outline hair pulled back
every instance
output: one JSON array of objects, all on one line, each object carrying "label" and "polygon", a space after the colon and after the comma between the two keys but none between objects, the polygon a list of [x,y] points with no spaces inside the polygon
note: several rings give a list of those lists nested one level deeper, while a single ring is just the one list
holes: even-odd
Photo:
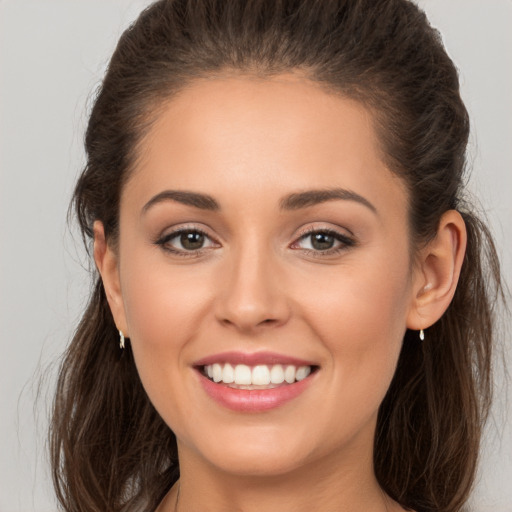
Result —
[{"label": "hair pulled back", "polygon": [[[403,506],[421,512],[457,512],[466,501],[474,479],[481,429],[489,407],[493,309],[500,286],[500,272],[491,236],[463,199],[465,156],[469,130],[468,115],[460,97],[457,71],[445,51],[437,32],[431,28],[423,12],[409,0],[162,0],[151,5],[121,37],[96,98],[86,134],[87,163],[77,183],[72,203],[87,247],[91,241],[93,221],[102,220],[109,244],[117,244],[120,191],[136,164],[138,146],[163,104],[194,80],[231,72],[264,77],[296,71],[332,92],[361,101],[373,113],[384,157],[390,167],[408,186],[412,252],[435,235],[441,215],[449,209],[457,209],[464,218],[468,233],[467,252],[455,298],[442,319],[429,329],[424,343],[407,331],[395,376],[380,410],[374,449],[374,468],[382,489]],[[152,510],[179,475],[175,437],[155,411],[141,385],[129,346],[121,356],[117,332],[98,273],[94,273],[94,286],[89,303],[61,365],[50,436],[54,482],[60,502],[66,511]]]}]

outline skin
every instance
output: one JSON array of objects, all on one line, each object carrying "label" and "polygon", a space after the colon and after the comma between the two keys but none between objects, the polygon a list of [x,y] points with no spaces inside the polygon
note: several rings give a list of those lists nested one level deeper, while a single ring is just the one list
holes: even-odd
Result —
[{"label": "skin", "polygon": [[[136,168],[121,194],[119,247],[115,251],[105,239],[101,222],[95,222],[95,258],[117,326],[129,337],[140,377],[150,399],[177,437],[181,472],[178,509],[220,511],[395,511],[403,508],[384,495],[373,473],[372,452],[378,409],[393,377],[405,330],[427,328],[443,314],[453,296],[465,248],[465,226],[458,212],[448,211],[441,220],[437,237],[411,259],[407,214],[408,197],[403,182],[384,165],[370,113],[357,102],[328,93],[299,76],[291,74],[264,80],[245,76],[229,76],[196,82],[166,104],[142,144]],[[314,361],[319,367],[306,391],[290,402],[264,413],[241,413],[221,407],[204,392],[192,364],[200,358],[231,350],[251,353],[266,350]],[[360,195],[372,206],[350,199],[336,199],[295,210],[280,212],[280,199],[292,193],[338,187]],[[202,252],[180,258],[155,242],[175,229],[184,227],[207,232]],[[168,199],[143,208],[151,199],[168,189],[212,195],[221,208],[218,212],[206,211]],[[334,230],[354,243],[333,242],[338,254],[323,254],[303,232],[308,228]],[[158,512],[175,510],[178,486],[173,487]],[[186,252],[178,237],[166,243],[170,247]]]}]

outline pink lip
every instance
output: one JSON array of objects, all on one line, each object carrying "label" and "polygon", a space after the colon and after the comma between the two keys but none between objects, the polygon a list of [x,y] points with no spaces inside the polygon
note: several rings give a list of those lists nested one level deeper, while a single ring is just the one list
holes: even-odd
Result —
[{"label": "pink lip", "polygon": [[200,382],[207,394],[220,405],[234,411],[243,412],[264,412],[281,406],[297,397],[305,391],[311,383],[316,373],[310,375],[306,378],[292,384],[283,385],[270,389],[258,389],[248,390],[231,388],[225,384],[213,382],[199,371],[197,371]]},{"label": "pink lip", "polygon": [[202,387],[210,397],[222,406],[235,411],[244,412],[261,412],[276,408],[281,406],[302,394],[309,386],[316,372],[311,374],[306,378],[292,384],[285,384],[269,389],[255,389],[249,390],[232,388],[225,384],[213,382],[204,375],[203,367],[217,363],[222,364],[228,363],[233,365],[242,364],[250,366],[275,364],[301,366],[317,366],[314,362],[268,351],[263,351],[252,353],[229,351],[208,356],[197,361],[193,365],[197,371]]},{"label": "pink lip", "polygon": [[222,364],[227,363],[234,365],[243,364],[250,366],[261,365],[272,365],[276,364],[302,366],[315,366],[314,362],[309,361],[276,353],[265,351],[252,353],[248,353],[231,351],[220,353],[200,359],[192,365],[196,367],[218,363]]}]

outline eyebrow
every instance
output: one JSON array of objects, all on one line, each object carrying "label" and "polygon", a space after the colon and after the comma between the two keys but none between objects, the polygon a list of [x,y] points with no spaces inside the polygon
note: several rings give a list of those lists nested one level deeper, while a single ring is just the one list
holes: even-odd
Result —
[{"label": "eyebrow", "polygon": [[352,191],[340,188],[329,189],[311,190],[298,193],[294,193],[281,199],[280,204],[280,209],[286,211],[301,209],[329,201],[336,200],[354,201],[370,209],[373,213],[377,213],[377,210],[372,203],[362,196]]},{"label": "eyebrow", "polygon": [[[329,201],[336,200],[354,201],[366,207],[377,215],[377,210],[372,203],[362,196],[352,191],[341,188],[324,189],[310,190],[291,194],[281,199],[279,205],[281,211],[292,211],[309,207]],[[164,190],[153,197],[143,206],[142,213],[146,213],[150,208],[157,204],[167,201],[172,201],[203,210],[217,212],[222,210],[219,204],[212,196],[206,194],[182,190]]]},{"label": "eyebrow", "polygon": [[153,206],[162,202],[168,201],[172,201],[204,210],[215,211],[220,211],[220,205],[214,198],[206,194],[187,191],[171,190],[165,190],[151,198],[143,207],[142,212],[145,213]]}]

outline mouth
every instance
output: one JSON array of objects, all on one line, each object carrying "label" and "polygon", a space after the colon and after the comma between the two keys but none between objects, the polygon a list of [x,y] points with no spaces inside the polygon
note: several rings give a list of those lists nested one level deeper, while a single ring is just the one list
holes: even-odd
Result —
[{"label": "mouth", "polygon": [[302,395],[311,386],[320,367],[313,362],[268,352],[262,352],[250,354],[237,352],[227,352],[205,358],[195,363],[194,367],[197,372],[202,387],[208,396],[218,404],[229,409],[239,412],[259,413],[280,407]]},{"label": "mouth", "polygon": [[319,367],[312,365],[275,364],[271,365],[260,364],[256,365],[221,363],[214,363],[198,367],[199,371],[212,382],[225,385],[233,389],[255,390],[258,389],[271,389],[296,383],[305,379]]}]

